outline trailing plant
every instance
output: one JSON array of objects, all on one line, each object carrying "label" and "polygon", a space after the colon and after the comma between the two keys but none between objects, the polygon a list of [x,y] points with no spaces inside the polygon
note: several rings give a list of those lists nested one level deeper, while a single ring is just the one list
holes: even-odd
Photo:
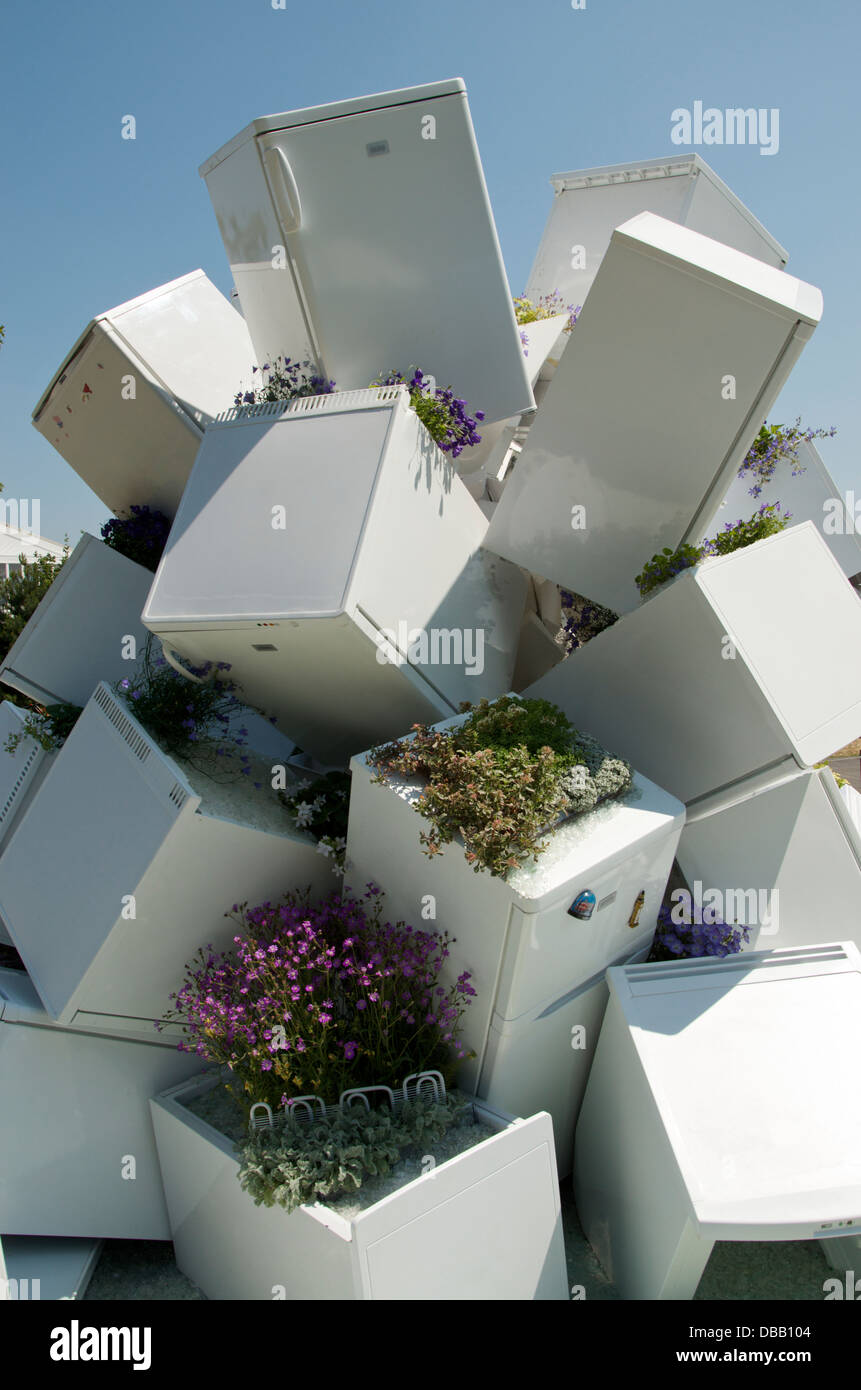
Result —
[{"label": "trailing plant", "polygon": [[154,572],[157,568],[169,536],[171,523],[164,514],[145,505],[132,505],[128,514],[112,518],[102,526],[100,534],[106,545],[133,561]]},{"label": "trailing plant", "polygon": [[749,939],[750,928],[746,926],[728,926],[712,909],[704,909],[702,916],[710,916],[712,920],[699,923],[690,921],[689,914],[685,919],[682,907],[678,904],[672,907],[665,905],[659,911],[655,936],[648,961],[668,961],[682,958],[723,957],[740,952]]},{"label": "trailing plant", "polygon": [[243,708],[235,693],[237,685],[220,674],[231,669],[228,663],[207,663],[201,667],[188,666],[188,670],[204,682],[189,681],[173,669],[162,655],[156,654],[151,636],[147,641],[139,667],[132,675],[116,683],[113,689],[128,705],[134,716],[167,754],[183,758],[212,777],[212,757],[223,759],[224,781],[236,770],[230,766],[237,755],[240,763],[239,773],[251,775],[250,755],[238,751],[247,745],[248,728],[235,726]]},{"label": "trailing plant", "polygon": [[666,547],[648,561],[635,581],[642,597],[646,595],[686,569],[694,566],[705,558],[726,555],[783,530],[792,517],[791,513],[781,513],[780,502],[762,504],[754,515],[748,519],[725,524],[724,529],[698,546],[684,544],[673,551]]},{"label": "trailing plant", "polygon": [[780,502],[769,504],[763,504],[751,518],[725,524],[724,529],[705,543],[703,552],[707,555],[725,555],[783,530],[791,519],[792,513],[781,514]]},{"label": "trailing plant", "polygon": [[501,878],[530,858],[536,860],[547,846],[542,837],[559,816],[582,813],[608,797],[621,795],[631,787],[631,768],[611,757],[593,740],[574,729],[562,711],[547,701],[504,696],[492,704],[483,699],[459,727],[439,730],[416,724],[412,736],[372,749],[368,759],[378,769],[374,782],[386,782],[393,771],[428,780],[413,808],[432,824],[419,838],[429,858],[442,852],[442,846],[462,836],[466,860],[478,872],[484,869]]},{"label": "trailing plant", "polygon": [[348,822],[351,778],[350,771],[329,771],[307,783],[303,781],[293,793],[279,792],[279,798],[290,812],[299,828],[308,830],[317,838],[319,852],[332,856],[335,874],[343,872]]},{"label": "trailing plant", "polygon": [[29,710],[20,729],[9,735],[4,745],[5,750],[11,754],[15,752],[22,741],[28,737],[33,739],[46,751],[53,751],[61,747],[71,732],[82,711],[82,707],[67,703],[59,703]]},{"label": "trailing plant", "polygon": [[310,1124],[292,1121],[282,1127],[255,1131],[236,1145],[241,1163],[239,1181],[257,1205],[282,1205],[288,1212],[300,1205],[357,1191],[368,1177],[387,1174],[404,1155],[404,1150],[417,1149],[420,1157],[462,1119],[469,1102],[449,1095],[443,1103],[421,1097],[405,1102],[393,1112],[389,1107],[369,1111],[359,1107],[331,1112]]},{"label": "trailing plant", "polygon": [[837,427],[823,428],[802,428],[800,415],[793,426],[764,423],[738,470],[738,478],[749,478],[754,481],[749,490],[751,496],[759,497],[765,484],[771,481],[778,463],[785,458],[792,464],[792,475],[796,476],[805,471],[805,466],[798,462],[798,451],[803,442],[812,442],[815,438],[833,437]]},{"label": "trailing plant", "polygon": [[[518,325],[525,325],[530,323],[555,317],[564,313],[569,315],[562,331],[570,334],[576,322],[582,307],[581,305],[574,306],[565,304],[562,295],[557,289],[548,295],[542,296],[536,304],[524,295],[514,298],[515,318]],[[528,356],[528,334],[521,328],[520,336],[524,349],[524,355]]]},{"label": "trailing plant", "polygon": [[234,398],[234,406],[239,406],[267,402],[287,401],[301,397],[329,394],[335,391],[335,382],[322,377],[313,363],[307,360],[301,363],[279,356],[260,368],[252,366],[252,373],[260,372],[260,379],[250,390],[239,390]]},{"label": "trailing plant", "polygon": [[563,614],[563,625],[558,640],[567,654],[584,645],[593,637],[618,621],[619,615],[613,611],[565,589],[560,591]]},{"label": "trailing plant", "polygon": [[363,901],[335,894],[313,907],[305,894],[288,893],[280,904],[236,905],[229,914],[239,925],[232,952],[216,955],[211,947],[201,950],[186,969],[186,977],[165,1020],[181,1020],[186,1034],[179,1048],[231,1069],[230,1093],[248,1114],[251,1104],[263,1100],[275,1110],[295,1095],[314,1094],[333,1104],[345,1089],[382,1083],[394,1087],[405,1074],[436,1068],[449,1080],[464,1054],[458,1040],[461,1016],[474,992],[466,971],[448,988],[438,980],[448,954],[448,937],[384,921],[379,891],[370,885]]},{"label": "trailing plant", "polygon": [[392,369],[387,376],[371,383],[372,387],[405,384],[408,388],[411,405],[442,452],[449,453],[454,459],[466,448],[479,443],[482,437],[477,431],[477,424],[485,419],[483,411],[476,410],[473,417],[469,415],[467,402],[460,398],[455,398],[451,386],[444,389],[432,387],[431,378],[425,377],[419,368],[410,367],[413,374],[408,381],[401,371]]}]

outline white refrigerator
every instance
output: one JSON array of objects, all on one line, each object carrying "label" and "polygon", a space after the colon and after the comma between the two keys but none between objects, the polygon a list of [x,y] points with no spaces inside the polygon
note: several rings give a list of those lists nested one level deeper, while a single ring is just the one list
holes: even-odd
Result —
[{"label": "white refrigerator", "polygon": [[490,522],[487,545],[515,563],[623,614],[638,605],[635,576],[655,552],[696,537],[702,518],[715,510],[822,313],[822,295],[817,289],[726,245],[647,212],[616,229],[591,291]]},{"label": "white refrigerator", "polygon": [[415,365],[495,421],[535,407],[463,82],[454,79],[263,117],[253,121],[201,166],[260,366],[274,355],[314,360],[340,390],[365,388],[382,373]]},{"label": "white refrigerator", "polygon": [[793,463],[786,459],[778,461],[771,479],[763,484],[760,496],[752,497],[750,491],[756,479],[747,472],[743,477],[735,476],[718,508],[700,523],[699,542],[723,530],[726,524],[749,518],[764,504],[780,503],[780,514],[790,513],[793,526],[809,520],[813,522],[847,577],[852,578],[861,572],[861,488],[857,493],[858,519],[856,520],[855,493],[842,494],[812,442],[803,441],[799,446],[796,466],[804,470],[793,474]]},{"label": "white refrigerator", "polygon": [[[415,809],[424,781],[397,774],[391,784],[375,784],[367,754],[353,759],[345,882],[359,896],[371,880],[382,889],[385,919],[403,920],[422,930],[447,931],[452,939],[442,981],[447,984],[468,970],[475,993],[463,1019],[462,1047],[475,1056],[463,1062],[458,1083],[495,1106],[511,1103],[515,1114],[529,1115],[538,1107],[552,1114],[560,1177],[570,1172],[574,1121],[589,1072],[607,995],[603,977],[606,966],[649,948],[684,821],[684,806],[638,773],[628,794],[553,828],[543,855],[502,879],[472,869],[458,841],[430,860],[418,840],[425,823]],[[465,715],[440,727],[456,725]]]},{"label": "white refrigerator", "polygon": [[75,343],[34,408],[33,424],[107,507],[118,514],[133,505],[147,505],[173,517],[207,423],[232,405],[236,393],[251,382],[254,352],[244,319],[199,269],[95,316]]},{"label": "white refrigerator", "polygon": [[669,157],[558,173],[550,178],[555,196],[527,284],[527,294],[533,301],[558,289],[565,303],[583,304],[610,243],[613,230],[641,212],[651,212],[703,234],[782,270],[789,254],[698,154],[682,154]]},{"label": "white refrigerator", "polygon": [[691,805],[676,855],[693,901],[700,904],[699,912],[714,906],[729,923],[734,920],[751,927],[747,949],[785,948],[835,939],[851,940],[861,947],[861,831],[829,768],[799,770],[794,764],[745,781]]},{"label": "white refrigerator", "polygon": [[47,1014],[26,972],[0,968],[0,1229],[4,1235],[169,1240],[171,1234],[148,1103],[159,1091],[200,1073],[200,1058],[177,1050],[178,1033],[159,1035],[152,1024],[130,1037],[127,1022],[103,1016],[91,1019],[85,1029],[62,1026]]},{"label": "white refrigerator", "polygon": [[326,762],[346,762],[350,755],[419,722],[433,722],[456,712],[459,703],[497,695],[510,687],[528,583],[517,567],[482,549],[488,522],[413,410],[403,387],[341,393],[237,410],[208,430],[142,615],[144,623],[171,649],[196,662],[227,660],[247,699],[275,715],[297,743]]},{"label": "white refrigerator", "polygon": [[811,521],[684,571],[611,627],[605,629],[523,693],[554,702],[610,747],[687,804],[788,762],[792,767],[811,766],[856,738],[861,727],[861,601]]}]

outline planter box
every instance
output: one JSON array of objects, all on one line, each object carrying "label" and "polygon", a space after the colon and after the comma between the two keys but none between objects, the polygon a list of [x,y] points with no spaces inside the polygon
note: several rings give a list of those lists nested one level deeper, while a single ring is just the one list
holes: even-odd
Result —
[{"label": "planter box", "polygon": [[[820,291],[744,254],[652,214],[644,212],[616,230],[588,298],[489,526],[487,546],[514,562],[623,614],[639,602],[634,577],[653,553],[698,535],[702,518],[713,514],[822,313]],[[735,397],[727,399],[723,385],[727,373],[733,373]]]},{"label": "planter box", "polygon": [[[583,304],[610,243],[614,229],[641,212],[650,212],[699,232],[781,270],[787,262],[787,253],[698,154],[680,154],[673,157],[555,174],[550,181],[554,190],[553,203],[525,292],[533,301],[558,289],[568,303]],[[582,265],[574,265],[573,248],[583,247]]]},{"label": "planter box", "polygon": [[861,833],[829,769],[799,770],[791,763],[789,774],[776,775],[774,771],[749,779],[692,806],[678,848],[678,861],[692,892],[697,883],[699,896],[719,894],[706,899],[706,905],[722,903],[724,919],[751,926],[747,949],[782,948],[838,939],[861,943]]},{"label": "planter box", "polygon": [[[358,894],[373,880],[385,891],[385,917],[448,933],[454,939],[443,977],[446,984],[468,969],[476,992],[465,1013],[461,1046],[477,1055],[462,1066],[461,1085],[500,1108],[508,1108],[511,1094],[516,1111],[546,1109],[553,1117],[560,1176],[569,1172],[574,1115],[588,1072],[604,1002],[603,971],[614,961],[627,958],[650,943],[684,820],[684,808],[672,797],[636,773],[631,794],[563,824],[549,835],[550,846],[533,866],[515,871],[506,881],[472,869],[455,842],[431,860],[423,852],[418,835],[426,824],[413,809],[424,784],[419,780],[374,785],[366,754],[353,759],[345,883]],[[585,893],[594,896],[593,912],[578,918],[571,911]],[[586,1032],[573,1041],[573,1026],[581,1025]]]},{"label": "planter box", "polygon": [[261,118],[252,122],[201,166],[259,363],[275,355],[316,360],[341,391],[364,388],[383,371],[416,364],[494,421],[534,407],[502,257],[474,135],[464,83],[456,79]]},{"label": "planter box", "polygon": [[118,513],[135,504],[146,504],[171,516],[175,513],[206,425],[230,405],[241,386],[250,382],[254,352],[244,320],[199,269],[97,316],[85,329],[34,409],[33,424],[108,508]]},{"label": "planter box", "polygon": [[[54,756],[42,749],[36,741],[29,737],[23,739],[13,755],[4,750],[7,738],[21,731],[27,712],[6,700],[0,704],[0,851],[5,843],[23,811],[43,778]],[[0,920],[0,943],[11,944],[11,938]]]},{"label": "planter box", "polygon": [[139,617],[152,583],[152,573],[90,535],[84,534],[0,666],[0,680],[41,704],[61,703],[86,704],[100,679],[113,684],[134,670],[137,662],[123,657],[125,638],[133,637],[139,654],[149,636]]},{"label": "planter box", "polygon": [[[171,992],[179,988],[185,964],[207,941],[226,949],[237,927],[223,915],[235,903],[255,903],[310,885],[316,896],[333,889],[332,869],[304,831],[277,833],[269,822],[217,802],[211,811],[206,777],[194,778],[202,796],[104,685],[99,685],[0,857],[0,913],[49,1013],[60,1021],[86,1025],[103,1014],[123,1016],[130,1030],[165,1013]],[[51,873],[42,872],[46,854],[51,856]]]},{"label": "planter box", "polygon": [[[209,428],[143,613],[144,624],[192,661],[226,660],[249,701],[275,713],[299,744],[327,762],[345,762],[350,754],[415,723],[452,715],[461,703],[509,688],[528,583],[518,570],[481,549],[488,524],[448,460],[442,455],[408,403],[405,387],[334,394],[230,412],[222,424]],[[286,529],[273,527],[273,507],[286,506]],[[225,549],[235,555],[237,564],[224,568]],[[426,651],[410,634],[427,633]]]},{"label": "planter box", "polygon": [[792,524],[797,525],[809,520],[814,523],[846,576],[851,578],[861,572],[861,525],[856,529],[854,517],[847,509],[843,496],[815,447],[803,441],[798,450],[798,462],[805,470],[794,477],[790,461],[782,460],[777,464],[772,480],[764,485],[760,497],[754,498],[749,493],[756,479],[749,475],[734,478],[719,508],[701,526],[700,541],[721,531],[726,523],[750,517],[765,503],[780,503],[782,512],[791,512]]},{"label": "planter box", "polygon": [[171,1236],[147,1102],[155,1089],[176,1085],[200,1070],[200,1058],[177,1052],[175,1034],[158,1036],[151,1024],[134,1039],[124,1033],[128,1021],[91,1017],[85,1031],[61,1026],[46,1014],[26,973],[0,968],[0,1230],[6,1235],[165,1240]]},{"label": "planter box", "polygon": [[861,603],[811,521],[684,572],[638,609],[595,637],[524,693],[554,701],[597,737],[687,803],[792,759],[792,767],[815,764],[856,737],[861,724]]},{"label": "planter box", "polygon": [[178,1266],[213,1299],[271,1300],[274,1294],[292,1300],[562,1300],[568,1297],[558,1187],[549,1116],[540,1114],[521,1121],[476,1104],[476,1118],[499,1130],[494,1136],[425,1174],[349,1220],[318,1203],[286,1211],[256,1206],[237,1180],[239,1166],[231,1141],[183,1107],[183,1102],[219,1083],[211,1076],[173,1088],[150,1102]]}]

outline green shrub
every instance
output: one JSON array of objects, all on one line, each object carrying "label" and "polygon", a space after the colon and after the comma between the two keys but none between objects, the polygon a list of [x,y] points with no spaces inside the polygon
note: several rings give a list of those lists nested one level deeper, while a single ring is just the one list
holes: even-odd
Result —
[{"label": "green shrub", "polygon": [[8,736],[4,748],[9,754],[14,753],[25,738],[31,737],[46,751],[54,751],[62,746],[82,712],[82,707],[66,703],[60,703],[28,711],[20,730]]}]

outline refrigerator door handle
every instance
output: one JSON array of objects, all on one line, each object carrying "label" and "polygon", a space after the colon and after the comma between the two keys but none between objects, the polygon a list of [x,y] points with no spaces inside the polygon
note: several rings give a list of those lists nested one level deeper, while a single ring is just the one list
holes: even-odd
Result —
[{"label": "refrigerator door handle", "polygon": [[301,224],[301,203],[297,184],[290,164],[283,150],[277,146],[263,149],[263,162],[274,204],[284,232],[288,234],[297,231]]}]

